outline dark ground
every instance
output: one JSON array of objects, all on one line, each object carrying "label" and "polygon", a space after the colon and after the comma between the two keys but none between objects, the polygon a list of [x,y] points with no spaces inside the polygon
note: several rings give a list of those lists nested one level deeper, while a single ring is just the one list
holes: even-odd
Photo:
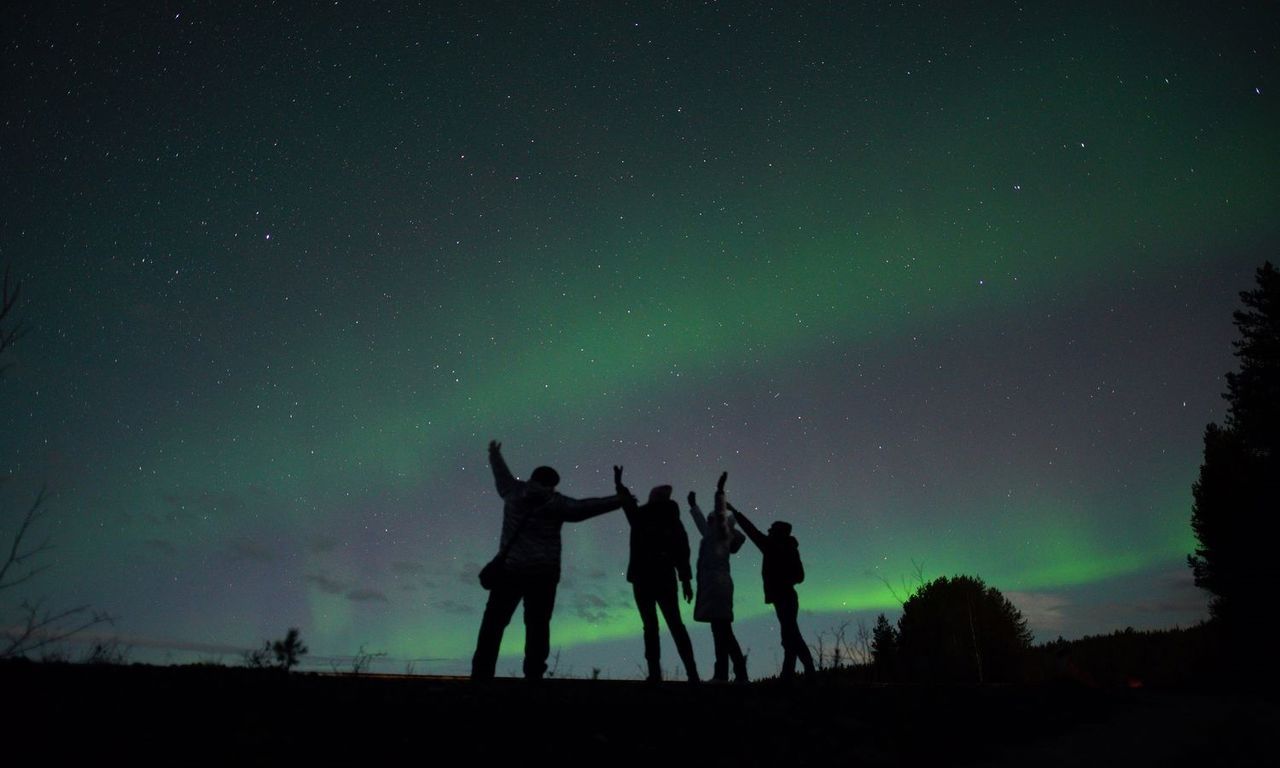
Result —
[{"label": "dark ground", "polygon": [[516,679],[477,684],[455,679],[326,676],[220,667],[170,667],[0,663],[0,721],[8,764],[65,763],[65,758],[84,757],[134,764],[389,764],[394,763],[603,765],[978,765],[1059,766],[1277,765],[1280,706],[1250,695],[1088,688],[1070,685],[987,687],[872,686],[829,682],[785,686],[769,681],[738,686],[552,679],[532,686]]}]

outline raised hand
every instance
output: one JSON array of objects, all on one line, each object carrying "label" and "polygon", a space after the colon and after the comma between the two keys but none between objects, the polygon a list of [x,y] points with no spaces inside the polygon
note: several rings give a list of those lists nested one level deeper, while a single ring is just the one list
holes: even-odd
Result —
[{"label": "raised hand", "polygon": [[620,486],[622,483],[622,479],[623,467],[618,465],[614,465],[613,468],[615,486]]},{"label": "raised hand", "polygon": [[491,440],[489,443],[489,449],[491,452],[500,453],[501,451],[501,443],[495,440]]},{"label": "raised hand", "polygon": [[724,489],[727,479],[727,471],[721,474],[718,480],[717,485],[717,493],[723,493]]},{"label": "raised hand", "polygon": [[696,492],[690,491],[687,497],[688,502],[691,507],[696,506]]}]

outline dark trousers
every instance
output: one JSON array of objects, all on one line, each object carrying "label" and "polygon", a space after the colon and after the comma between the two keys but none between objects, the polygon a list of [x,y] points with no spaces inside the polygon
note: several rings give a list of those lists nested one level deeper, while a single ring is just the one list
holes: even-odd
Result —
[{"label": "dark trousers", "polygon": [[525,653],[523,669],[525,678],[540,679],[546,671],[546,663],[550,650],[550,622],[554,607],[558,578],[553,575],[530,577],[514,577],[491,590],[484,612],[472,661],[472,679],[483,680],[493,679],[502,638],[518,604],[524,601]]},{"label": "dark trousers", "polygon": [[798,596],[793,588],[774,596],[773,603],[780,627],[784,657],[781,676],[785,678],[794,676],[797,658],[808,674],[815,671],[811,653],[798,628]]},{"label": "dark trousers", "polygon": [[633,594],[642,620],[645,657],[648,663],[650,679],[661,679],[660,654],[660,644],[656,612],[660,609],[689,679],[695,681],[698,677],[690,636],[681,618],[675,579],[665,582],[633,582]]},{"label": "dark trousers", "polygon": [[713,639],[715,658],[713,680],[727,680],[730,660],[732,662],[736,680],[746,682],[747,678],[746,661],[732,628],[732,622],[728,620],[712,620],[710,624]]}]

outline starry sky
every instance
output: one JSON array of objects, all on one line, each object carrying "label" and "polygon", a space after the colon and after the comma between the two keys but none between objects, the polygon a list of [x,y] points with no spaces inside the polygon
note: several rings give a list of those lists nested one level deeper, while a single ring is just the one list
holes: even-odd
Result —
[{"label": "starry sky", "polygon": [[[710,500],[718,472],[729,471],[729,498],[758,522],[791,521],[805,562],[801,626],[810,641],[898,607],[919,577],[977,574],[1020,606],[1040,641],[1133,628],[1188,626],[1206,616],[1206,597],[1191,584],[1189,514],[1205,423],[1222,418],[1238,297],[1264,259],[1277,259],[1279,12],[1273,2],[688,3],[170,3],[25,3],[8,12],[0,36],[0,259],[24,280],[21,314],[30,327],[0,385],[0,507],[4,534],[43,483],[50,489],[42,532],[57,546],[26,595],[64,605],[91,604],[117,617],[104,631],[145,661],[226,660],[297,625],[319,669],[374,651],[385,671],[465,672],[486,596],[474,574],[496,550],[501,508],[486,461],[486,442],[499,439],[517,476],[550,463],[571,497],[610,495],[615,462],[639,495],[663,482]],[[552,641],[561,674],[641,675],[639,623],[626,582],[627,524],[619,513],[568,527]],[[757,675],[775,672],[781,653],[753,547],[735,557],[737,630]],[[498,673],[514,674],[524,633],[516,616]],[[696,652],[710,669],[710,631],[693,624]]]}]

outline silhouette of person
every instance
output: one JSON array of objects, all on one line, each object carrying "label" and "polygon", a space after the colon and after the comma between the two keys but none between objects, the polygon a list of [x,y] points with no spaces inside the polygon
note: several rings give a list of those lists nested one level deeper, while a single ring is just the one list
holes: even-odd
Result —
[{"label": "silhouette of person", "polygon": [[691,517],[702,536],[696,566],[697,592],[694,610],[694,620],[710,623],[715,655],[713,681],[727,682],[729,662],[733,663],[735,682],[744,683],[748,681],[746,659],[732,630],[734,586],[731,573],[729,558],[741,548],[746,538],[742,532],[736,529],[733,519],[726,510],[724,487],[728,473],[722,473],[718,481],[714,508],[711,516],[705,516],[697,504],[695,493],[691,491],[688,495]]},{"label": "silhouette of person", "polygon": [[676,585],[678,575],[686,603],[693,599],[688,536],[680,522],[678,504],[671,499],[672,486],[666,485],[654,486],[645,505],[638,506],[635,498],[622,483],[622,467],[614,466],[615,487],[630,526],[630,555],[626,578],[633,586],[634,598],[642,619],[644,648],[648,669],[648,680],[655,682],[662,680],[657,611],[661,611],[691,684],[699,680],[690,637],[681,617]]},{"label": "silhouette of person", "polygon": [[784,656],[781,678],[786,679],[794,678],[797,658],[803,665],[807,675],[814,672],[813,658],[798,628],[798,596],[794,585],[804,581],[804,572],[797,541],[791,534],[792,526],[784,521],[776,521],[771,524],[767,535],[763,533],[733,505],[725,503],[752,542],[761,550],[763,557],[762,568],[765,602],[773,605],[779,622]]},{"label": "silhouette of person", "polygon": [[503,458],[500,442],[490,441],[489,458],[497,489],[504,502],[503,521],[500,546],[505,552],[505,576],[491,589],[482,620],[472,661],[471,679],[488,680],[493,678],[502,637],[518,604],[524,601],[525,649],[523,672],[526,679],[541,679],[546,670],[550,647],[550,624],[560,572],[562,525],[566,522],[579,522],[620,508],[623,500],[617,496],[574,500],[555,492],[561,478],[552,467],[538,466],[526,481],[515,479]]}]

